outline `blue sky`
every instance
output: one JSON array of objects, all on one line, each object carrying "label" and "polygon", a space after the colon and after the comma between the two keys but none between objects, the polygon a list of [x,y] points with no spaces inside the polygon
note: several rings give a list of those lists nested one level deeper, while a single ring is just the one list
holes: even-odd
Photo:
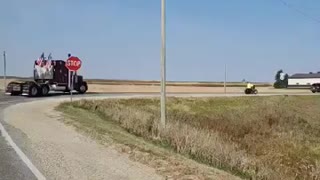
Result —
[{"label": "blue sky", "polygon": [[[275,72],[280,68],[290,74],[298,72],[320,71],[320,23],[314,21],[283,5],[280,0],[167,0],[167,80],[218,81],[224,80],[224,63],[228,65],[228,81],[240,81],[244,78],[253,81],[273,81]],[[27,0],[0,0],[1,5],[0,18],[0,51],[6,50],[8,55],[8,74],[13,75],[32,76],[32,62],[44,52],[48,55],[51,51],[54,59],[66,59],[68,52],[81,58],[83,62],[81,73],[88,78],[131,79],[160,80],[160,49],[161,45],[160,22],[160,0]],[[292,5],[313,17],[320,19],[320,1],[313,0],[286,0]],[[2,62],[0,67],[2,75]]]}]

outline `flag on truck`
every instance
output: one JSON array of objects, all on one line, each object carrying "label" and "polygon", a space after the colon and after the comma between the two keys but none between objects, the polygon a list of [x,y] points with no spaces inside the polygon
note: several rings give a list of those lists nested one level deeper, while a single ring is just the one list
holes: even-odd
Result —
[{"label": "flag on truck", "polygon": [[43,52],[39,58],[38,57],[37,63],[40,67],[41,65],[41,64],[44,59],[44,54]]},{"label": "flag on truck", "polygon": [[47,70],[51,65],[52,63],[52,59],[51,52],[48,57],[47,64],[46,62],[46,66]]}]

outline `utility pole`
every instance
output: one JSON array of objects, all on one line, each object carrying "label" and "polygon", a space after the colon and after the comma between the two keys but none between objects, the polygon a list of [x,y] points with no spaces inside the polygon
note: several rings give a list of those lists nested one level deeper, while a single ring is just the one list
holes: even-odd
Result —
[{"label": "utility pole", "polygon": [[165,27],[166,23],[166,19],[165,12],[166,14],[165,7],[165,0],[161,0],[161,36],[162,40],[161,53],[161,127],[164,128],[165,128],[166,124],[166,29]]},{"label": "utility pole", "polygon": [[225,72],[224,77],[225,75],[224,80],[224,92],[226,95],[226,86],[227,72],[227,66],[225,63]]},{"label": "utility pole", "polygon": [[3,75],[4,83],[4,91],[6,91],[6,51],[3,52],[4,64],[4,77]]}]

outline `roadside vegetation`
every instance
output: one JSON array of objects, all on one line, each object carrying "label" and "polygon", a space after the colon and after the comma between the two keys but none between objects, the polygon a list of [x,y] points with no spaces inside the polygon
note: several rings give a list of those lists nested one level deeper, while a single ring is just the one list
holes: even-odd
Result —
[{"label": "roadside vegetation", "polygon": [[[79,129],[95,129],[95,133],[102,135],[107,132],[107,124],[112,124],[123,129],[139,138],[146,140],[157,146],[161,146],[204,164],[224,170],[245,179],[320,179],[320,96],[274,96],[272,97],[241,97],[219,98],[168,98],[168,121],[166,130],[160,130],[158,124],[160,117],[159,107],[160,103],[158,99],[150,99],[146,98],[136,99],[81,100],[72,103],[68,102],[61,104],[58,108],[67,114],[80,117],[73,120]],[[98,122],[93,121],[92,117],[102,119]],[[83,112],[77,114],[74,112]]]}]

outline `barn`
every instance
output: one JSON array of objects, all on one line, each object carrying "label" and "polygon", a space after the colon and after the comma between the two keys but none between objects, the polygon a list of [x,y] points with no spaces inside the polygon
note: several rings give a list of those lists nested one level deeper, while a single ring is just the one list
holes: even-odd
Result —
[{"label": "barn", "polygon": [[294,74],[288,77],[288,87],[309,87],[313,84],[316,83],[320,83],[320,72],[316,73],[300,73]]}]

